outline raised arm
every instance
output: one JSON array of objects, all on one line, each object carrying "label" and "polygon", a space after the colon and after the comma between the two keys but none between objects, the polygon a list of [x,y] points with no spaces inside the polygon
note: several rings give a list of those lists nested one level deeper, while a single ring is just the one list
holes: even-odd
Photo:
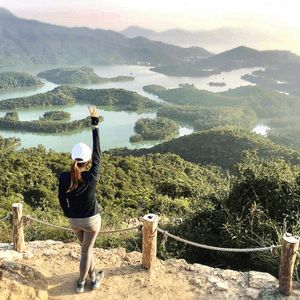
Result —
[{"label": "raised arm", "polygon": [[101,154],[100,141],[98,125],[99,121],[99,114],[95,105],[92,110],[89,106],[88,108],[91,116],[92,128],[93,144],[92,165],[90,172],[97,180],[100,172],[101,160]]}]

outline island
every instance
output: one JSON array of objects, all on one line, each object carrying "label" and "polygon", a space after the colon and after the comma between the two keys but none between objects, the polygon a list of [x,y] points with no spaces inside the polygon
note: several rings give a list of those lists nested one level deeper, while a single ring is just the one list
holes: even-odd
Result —
[{"label": "island", "polygon": [[43,78],[47,80],[56,84],[102,84],[112,82],[116,82],[133,81],[135,77],[129,76],[119,76],[111,78],[104,78],[100,77],[95,73],[93,68],[89,67],[83,67],[79,68],[73,67],[67,67],[65,68],[58,68],[45,71],[39,73],[36,75],[40,78]]},{"label": "island", "polygon": [[45,85],[40,79],[31,75],[21,72],[0,72],[0,90],[4,90],[12,88],[31,87],[40,87],[44,85]]},{"label": "island", "polygon": [[169,139],[173,137],[179,133],[179,125],[175,122],[167,118],[158,117],[154,119],[146,118],[141,118],[135,123],[134,130],[136,134],[130,137],[130,142],[140,142],[144,140],[164,140]]},{"label": "island", "polygon": [[[2,118],[0,118],[0,127],[3,129],[15,130],[32,132],[41,133],[60,133],[74,131],[90,127],[90,117],[83,119],[70,122],[56,122],[50,119],[42,118],[38,120],[30,121],[19,121],[19,117],[18,113],[14,111],[15,112],[9,112]],[[99,119],[101,123],[104,119],[101,115]]]},{"label": "island", "polygon": [[3,152],[13,148],[17,145],[20,144],[21,140],[18,138],[13,137],[9,138],[3,138],[1,135],[0,138],[0,153],[4,153]]},{"label": "island", "polygon": [[48,111],[50,112],[45,112],[42,119],[53,120],[57,121],[58,120],[67,120],[71,119],[71,114],[67,112],[61,111]]},{"label": "island", "polygon": [[76,104],[92,104],[98,106],[109,106],[113,105],[119,107],[125,111],[138,111],[144,109],[151,109],[160,107],[162,104],[142,96],[137,93],[123,89],[88,89],[65,85],[57,87],[50,91],[26,97],[14,98],[0,101],[0,109],[7,110],[13,110],[21,108],[43,107],[52,106],[58,106],[62,105],[69,106]]},{"label": "island", "polygon": [[208,85],[210,86],[214,86],[219,87],[226,86],[226,83],[224,82],[209,82]]}]

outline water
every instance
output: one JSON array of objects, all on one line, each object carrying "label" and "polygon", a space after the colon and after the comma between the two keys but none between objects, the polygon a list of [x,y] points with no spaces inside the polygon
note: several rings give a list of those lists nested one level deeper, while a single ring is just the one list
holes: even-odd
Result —
[{"label": "water", "polygon": [[[86,85],[79,85],[77,86],[90,89],[111,88],[122,88],[136,92],[155,101],[164,101],[155,96],[147,93],[143,91],[143,86],[151,84],[161,85],[167,88],[178,88],[179,83],[185,83],[194,84],[196,88],[208,90],[214,92],[226,91],[230,88],[235,88],[239,86],[250,85],[250,83],[241,79],[242,75],[250,73],[258,68],[241,69],[223,73],[209,77],[198,78],[188,77],[168,77],[164,75],[150,71],[150,67],[121,65],[119,66],[93,66],[95,73],[101,77],[133,76],[136,80],[127,82]],[[106,150],[118,147],[127,147],[131,149],[145,147],[151,147],[160,141],[156,141],[137,143],[129,143],[130,136],[134,134],[134,124],[140,118],[156,118],[156,112],[148,112],[140,114],[132,112],[123,112],[111,107],[98,107],[100,115],[104,117],[104,122],[100,123],[101,146],[102,150]],[[77,132],[58,134],[42,134],[14,131],[0,130],[0,135],[5,138],[12,137],[16,137],[21,139],[21,144],[15,148],[18,150],[22,148],[36,147],[40,144],[44,145],[49,151],[51,149],[60,152],[69,152],[74,144],[80,142],[84,142],[91,146],[91,129],[85,129]],[[84,118],[89,115],[87,105],[81,105],[77,104],[70,107],[58,107],[26,109],[17,110],[21,121],[38,120],[46,111],[61,110],[71,113],[71,121]],[[7,91],[0,91],[0,100],[28,96],[52,90],[59,85],[51,83],[46,80],[42,80],[46,86],[35,88],[21,88],[11,89]],[[45,65],[41,66],[34,66],[29,68],[16,67],[8,70],[23,72],[36,76],[39,72],[59,67],[58,66]],[[189,134],[194,131],[190,128],[181,126],[179,136]],[[221,87],[216,87],[207,85],[210,81],[215,82],[225,82],[227,86]],[[0,117],[3,117],[7,111],[0,111]]]},{"label": "water", "polygon": [[258,126],[257,124],[253,130],[253,132],[255,132],[265,137],[267,137],[268,133],[268,132],[271,128],[269,126],[261,124],[258,124]]}]

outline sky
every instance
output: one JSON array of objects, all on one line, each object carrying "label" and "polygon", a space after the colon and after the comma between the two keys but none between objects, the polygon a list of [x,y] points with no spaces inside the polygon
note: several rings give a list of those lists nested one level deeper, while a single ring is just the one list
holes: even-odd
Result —
[{"label": "sky", "polygon": [[297,0],[286,0],[282,1],[274,0],[253,0],[249,1],[233,0],[210,0],[206,1],[184,0],[153,0],[149,1],[133,0],[46,0],[4,0],[0,2],[0,7],[4,7],[20,18],[33,19],[48,23],[73,27],[82,26],[92,28],[108,29],[120,31],[132,25],[137,25],[149,29],[160,31],[175,28],[194,30],[212,29],[227,26],[256,26],[281,29],[281,28],[294,27],[300,30],[299,13]]},{"label": "sky", "polygon": [[0,0],[0,7],[4,7],[18,17],[28,19],[32,19],[47,23],[72,27],[84,27],[120,31],[134,25],[160,32],[165,30],[177,28],[195,31],[217,29],[223,27],[236,27],[259,28],[267,32],[275,32],[279,35],[284,34],[289,47],[300,47],[300,32],[299,9],[298,0],[252,0],[248,1],[236,0],[209,0],[205,1],[185,0],[153,0],[149,1],[135,0],[27,0]]}]

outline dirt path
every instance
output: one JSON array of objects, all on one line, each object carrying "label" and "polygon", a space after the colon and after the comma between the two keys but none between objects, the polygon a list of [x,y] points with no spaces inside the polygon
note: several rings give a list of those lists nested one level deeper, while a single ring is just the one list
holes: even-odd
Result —
[{"label": "dirt path", "polygon": [[[101,249],[95,249],[94,252],[97,269],[102,269],[105,273],[105,277],[101,283],[100,288],[94,291],[90,288],[89,281],[85,289],[84,293],[78,295],[75,291],[76,282],[78,278],[79,266],[80,248],[77,244],[73,243],[58,249],[54,247],[52,252],[31,258],[23,261],[29,266],[41,272],[48,279],[48,292],[50,300],[101,299],[113,300],[136,299],[148,299],[171,300],[194,299],[198,295],[197,291],[189,282],[188,278],[181,273],[168,271],[162,262],[158,262],[157,267],[150,271],[144,270],[141,265],[142,258],[141,253],[135,252],[126,254],[124,249],[105,250]],[[54,250],[59,250],[59,254],[55,254]]]},{"label": "dirt path", "polygon": [[[94,253],[97,270],[104,270],[105,276],[98,290],[93,291],[88,283],[84,292],[80,294],[76,294],[76,285],[79,275],[79,267],[81,247],[76,243],[64,244],[60,242],[48,241],[37,241],[26,244],[26,252],[20,253],[6,247],[2,248],[0,243],[0,300],[75,300],[79,299],[90,300],[102,299],[111,300],[136,300],[140,299],[147,300],[218,300],[233,299],[250,300],[259,299],[270,300],[287,298],[279,292],[277,279],[269,274],[254,271],[242,272],[230,270],[223,270],[198,264],[189,264],[183,259],[171,259],[164,261],[157,260],[157,265],[149,271],[142,268],[142,254],[138,252],[126,253],[124,248],[107,250],[95,248]],[[295,300],[300,299],[300,286],[299,282],[294,282],[292,294],[288,300]]]}]

